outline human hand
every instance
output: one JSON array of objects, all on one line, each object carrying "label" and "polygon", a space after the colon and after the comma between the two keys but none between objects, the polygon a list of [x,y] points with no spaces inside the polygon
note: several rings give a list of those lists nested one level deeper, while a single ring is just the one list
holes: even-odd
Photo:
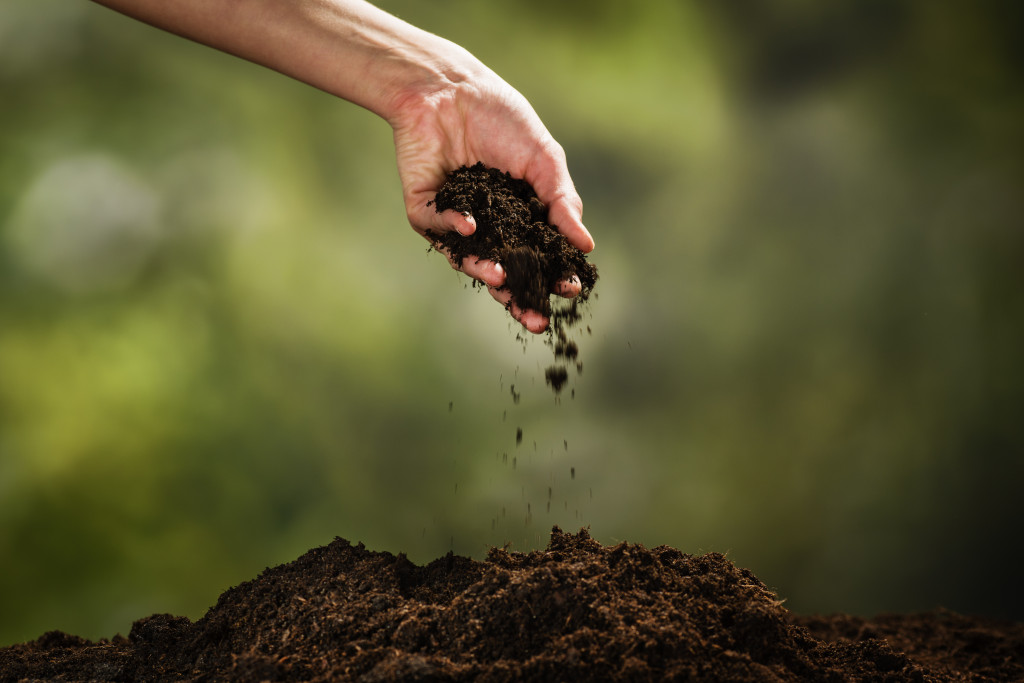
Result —
[{"label": "human hand", "polygon": [[[548,209],[548,220],[575,246],[588,253],[595,243],[581,221],[582,204],[568,173],[564,154],[524,97],[459,46],[406,23],[362,0],[301,0],[267,3],[239,3],[228,0],[181,0],[172,4],[155,0],[97,0],[115,10],[286,74],[376,112],[392,125],[407,215],[418,233],[455,231],[466,236],[475,230],[474,220],[451,210],[438,215],[429,204],[451,170],[481,162],[529,182]],[[469,258],[451,265],[487,285],[490,293],[528,329],[536,334],[547,329],[548,321],[540,312],[521,309],[502,286],[506,277],[499,263]],[[570,297],[580,294],[579,280],[558,283],[556,293]]]},{"label": "human hand", "polygon": [[[466,53],[460,56],[472,75],[469,79],[448,81],[443,87],[425,89],[399,102],[387,118],[393,127],[399,173],[408,217],[414,229],[428,239],[427,231],[438,233],[454,231],[467,236],[477,229],[474,218],[449,209],[439,214],[429,204],[451,170],[480,161],[529,182],[548,209],[548,222],[556,226],[569,242],[586,253],[593,249],[594,241],[582,222],[582,204],[569,175],[563,149],[552,137],[524,97]],[[456,262],[446,253],[452,266],[486,285],[490,294],[533,334],[547,330],[549,319],[538,311],[521,308],[502,287],[506,275],[500,263],[472,257]],[[578,279],[559,282],[554,293],[574,298],[582,290]]]}]

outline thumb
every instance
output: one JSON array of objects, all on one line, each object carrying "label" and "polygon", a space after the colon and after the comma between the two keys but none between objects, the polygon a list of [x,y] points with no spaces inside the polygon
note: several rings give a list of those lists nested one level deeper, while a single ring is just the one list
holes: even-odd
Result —
[{"label": "thumb", "polygon": [[563,234],[571,244],[587,254],[594,249],[595,245],[594,239],[582,222],[582,201],[574,192],[570,194],[562,194],[549,204],[548,219],[551,224],[557,226],[559,232]]}]

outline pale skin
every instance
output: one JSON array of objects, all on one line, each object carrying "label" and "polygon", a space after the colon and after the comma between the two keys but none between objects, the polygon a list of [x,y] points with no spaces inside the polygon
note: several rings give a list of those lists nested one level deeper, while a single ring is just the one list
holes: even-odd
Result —
[{"label": "pale skin", "polygon": [[[449,171],[479,161],[529,181],[549,210],[549,220],[575,246],[588,253],[594,247],[593,239],[582,222],[582,203],[569,175],[564,153],[524,97],[464,49],[451,42],[417,28],[361,0],[95,0],[101,4],[152,25],[275,70],[372,111],[388,122],[393,129],[398,169],[409,222],[418,233],[455,231],[466,236],[476,231],[475,219],[450,210],[439,215],[429,204]],[[541,333],[550,321],[537,311],[520,309],[502,287],[506,274],[499,263],[470,257],[452,266],[486,285],[490,293],[530,332]],[[558,284],[555,293],[571,298],[581,291],[576,277]]]}]

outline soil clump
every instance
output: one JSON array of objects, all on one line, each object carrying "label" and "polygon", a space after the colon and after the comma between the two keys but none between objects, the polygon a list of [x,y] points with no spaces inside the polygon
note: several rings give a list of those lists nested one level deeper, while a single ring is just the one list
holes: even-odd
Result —
[{"label": "soil clump", "polygon": [[1024,676],[1024,624],[973,619],[946,612],[865,619],[844,616],[808,617],[793,616],[757,577],[715,553],[692,557],[666,545],[651,549],[627,543],[602,547],[584,530],[570,535],[554,528],[547,549],[523,554],[493,548],[484,562],[450,554],[421,567],[403,556],[371,551],[340,538],[225,592],[201,620],[159,614],[135,622],[128,636],[93,642],[58,632],[0,650],[0,681],[47,679],[81,680],[451,681],[587,680],[630,681],[964,681],[1019,680]]},{"label": "soil clump", "polygon": [[[547,209],[528,182],[513,177],[508,173],[478,163],[470,167],[463,166],[449,174],[433,201],[437,213],[450,209],[474,216],[477,228],[472,235],[466,236],[456,233],[427,233],[437,249],[444,251],[457,263],[470,256],[500,262],[506,273],[506,288],[519,308],[534,310],[550,318],[549,332],[557,363],[546,371],[546,381],[557,394],[568,380],[568,364],[574,362],[579,372],[583,366],[577,361],[578,345],[570,339],[571,331],[582,318],[582,311],[590,297],[598,277],[597,268],[551,224],[547,222]],[[559,282],[574,277],[580,279],[581,291],[577,297],[551,305],[551,295]]]}]

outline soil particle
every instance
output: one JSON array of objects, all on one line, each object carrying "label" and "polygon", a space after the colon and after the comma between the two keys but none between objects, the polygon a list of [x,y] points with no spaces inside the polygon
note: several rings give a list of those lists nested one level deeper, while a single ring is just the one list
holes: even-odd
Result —
[{"label": "soil particle", "polygon": [[550,366],[545,371],[545,379],[555,392],[559,392],[568,380],[568,370],[563,366]]},{"label": "soil particle", "polygon": [[[474,216],[478,229],[468,237],[457,233],[427,233],[437,248],[446,252],[458,263],[471,256],[501,263],[506,273],[505,288],[521,308],[535,310],[550,318],[549,333],[557,361],[574,361],[579,349],[569,338],[569,331],[582,319],[582,308],[588,301],[598,277],[596,268],[582,251],[570,244],[554,225],[547,223],[547,209],[528,183],[499,170],[478,163],[471,167],[463,166],[450,174],[432,202],[439,213],[451,209]],[[551,294],[560,282],[574,276],[580,281],[581,293],[572,300],[551,304]],[[557,394],[566,382],[569,373],[562,365],[562,372],[545,375],[549,383]]]},{"label": "soil particle", "polygon": [[790,614],[772,592],[748,570],[737,568],[719,553],[693,556],[664,545],[650,550],[641,545],[600,546],[585,530],[570,535],[554,528],[547,549],[523,554],[492,548],[483,563],[449,553],[425,566],[340,539],[225,592],[200,621],[158,614],[136,622],[128,637],[92,642],[53,631],[35,641],[0,649],[0,682],[25,679],[357,681],[682,680],[709,681],[930,681],[1019,680],[1024,674],[1024,625],[972,619],[947,612],[866,620],[852,617],[800,617]]}]

